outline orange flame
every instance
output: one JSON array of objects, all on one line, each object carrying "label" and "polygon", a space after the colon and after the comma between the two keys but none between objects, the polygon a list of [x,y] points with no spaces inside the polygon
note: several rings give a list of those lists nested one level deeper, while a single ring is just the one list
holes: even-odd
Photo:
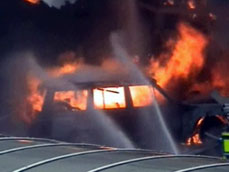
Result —
[{"label": "orange flame", "polygon": [[23,0],[32,4],[39,4],[40,2],[40,0]]},{"label": "orange flame", "polygon": [[[21,118],[27,123],[31,123],[33,119],[37,116],[39,112],[42,112],[46,91],[42,91],[41,92],[40,87],[42,84],[42,80],[38,79],[39,78],[32,76],[34,75],[28,75],[27,79],[28,93],[27,97],[26,98],[25,108],[21,114]],[[48,74],[52,76],[53,77],[60,77],[66,74],[70,74],[76,72],[79,68],[80,66],[78,61],[73,61],[71,62],[65,63],[60,67],[53,68],[47,70]],[[56,94],[56,97],[55,97],[57,101],[62,101],[67,102],[65,101],[72,100],[69,102],[69,108],[71,105],[72,109],[86,109],[86,107],[84,107],[85,103],[80,101],[85,101],[85,99],[79,100],[75,97],[73,96],[78,96],[78,94],[74,92],[73,93],[67,92],[69,93],[60,93]],[[85,95],[86,96],[87,93],[83,92],[83,99]]]},{"label": "orange flame", "polygon": [[152,104],[153,100],[153,91],[152,87],[146,86],[129,86],[133,104],[134,107],[139,107],[150,106],[148,105]]},{"label": "orange flame", "polygon": [[[94,107],[97,109],[119,109],[126,108],[126,98],[125,94],[124,87],[107,87],[105,88],[97,88],[93,89],[93,97]],[[88,91],[86,90],[80,90],[76,91],[59,91],[55,93],[54,97],[54,101],[57,102],[61,103],[67,110],[86,110],[87,108]],[[133,104],[133,107],[141,107],[150,106],[153,102],[153,89],[151,86],[143,85],[141,86],[131,86],[129,87]]]},{"label": "orange flame", "polygon": [[87,106],[87,102],[88,92],[87,90],[84,90],[80,91],[66,91],[56,92],[54,96],[54,101],[59,102],[65,103],[65,107],[70,110],[86,110]]},{"label": "orange flame", "polygon": [[201,134],[197,133],[195,134],[191,137],[187,139],[186,145],[189,146],[194,145],[192,144],[196,145],[199,145],[203,143],[201,140],[200,135]]},{"label": "orange flame", "polygon": [[196,8],[196,4],[194,0],[189,0],[187,3],[188,8],[193,10],[194,9]]},{"label": "orange flame", "polygon": [[[205,118],[203,117],[199,119],[195,127],[195,129],[193,135],[187,139],[186,144],[188,146],[195,145],[199,145],[203,143],[200,137],[200,129],[202,125]],[[228,122],[227,118],[224,117],[219,115],[216,115],[216,117],[222,124],[227,125],[229,124],[229,120]]]},{"label": "orange flame", "polygon": [[187,139],[186,144],[188,146],[195,145],[199,145],[203,143],[200,137],[200,129],[203,122],[205,118],[203,117],[199,119],[196,125],[194,133],[191,137]]},{"label": "orange flame", "polygon": [[192,87],[190,91],[190,92],[197,91],[201,93],[202,94],[206,95],[210,93],[210,92],[214,90],[218,90],[221,95],[224,96],[228,96],[229,94],[229,89],[227,85],[229,84],[229,81],[225,75],[228,67],[227,68],[228,64],[226,61],[223,61],[223,63],[221,62],[215,65],[213,70],[211,70],[211,78],[207,82],[199,83],[195,83]]},{"label": "orange flame", "polygon": [[78,62],[71,62],[73,63],[68,63],[64,64],[60,67],[57,67],[52,69],[48,71],[53,77],[60,77],[67,74],[71,74],[77,71],[80,67],[80,63]]},{"label": "orange flame", "polygon": [[216,115],[216,116],[220,121],[221,123],[225,125],[229,125],[229,122],[227,118],[219,115]]},{"label": "orange flame", "polygon": [[217,71],[218,70],[216,67],[216,71],[214,71],[213,70],[212,77],[213,79],[212,80],[210,89],[215,88],[216,88],[220,91],[221,95],[226,96],[228,96],[229,90],[227,84],[228,86],[228,81],[229,80],[225,79],[224,73],[223,75],[220,71]]},{"label": "orange flame", "polygon": [[203,122],[204,118],[201,118],[197,123],[197,127],[201,126],[201,125]]},{"label": "orange flame", "polygon": [[29,76],[27,79],[28,89],[28,93],[29,93],[26,99],[30,107],[31,105],[31,114],[29,114],[31,119],[33,119],[36,115],[37,113],[42,111],[43,106],[44,102],[44,100],[46,93],[45,91],[41,92],[39,89],[41,82],[40,80],[34,77]]},{"label": "orange flame", "polygon": [[69,52],[65,52],[61,54],[60,53],[59,60],[60,66],[59,66],[52,68],[48,69],[47,72],[53,77],[60,77],[64,75],[71,74],[72,74],[79,70],[83,64],[82,58],[77,57],[77,56],[74,52],[70,51]]},{"label": "orange flame", "polygon": [[169,54],[163,54],[157,59],[152,59],[151,64],[149,70],[150,75],[155,79],[156,79],[159,85],[164,88],[172,79],[174,81],[181,78],[186,79],[192,74],[196,73],[201,70],[204,64],[204,57],[203,52],[207,44],[207,39],[204,35],[187,24],[182,23],[178,25],[179,35],[179,40],[175,44],[172,42],[174,48],[172,54],[170,58],[168,58]]},{"label": "orange flame", "polygon": [[124,87],[111,87],[107,88],[98,88],[93,90],[94,102],[95,108],[98,109],[112,109],[121,108],[125,108],[126,106],[125,98]]}]

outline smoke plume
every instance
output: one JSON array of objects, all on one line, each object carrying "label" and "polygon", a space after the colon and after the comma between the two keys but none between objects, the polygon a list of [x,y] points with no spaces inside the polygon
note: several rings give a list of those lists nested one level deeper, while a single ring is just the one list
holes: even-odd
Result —
[{"label": "smoke plume", "polygon": [[76,2],[76,0],[43,0],[43,2],[45,2],[48,6],[57,8],[61,8],[62,6],[66,4],[66,2],[68,2],[72,4]]}]

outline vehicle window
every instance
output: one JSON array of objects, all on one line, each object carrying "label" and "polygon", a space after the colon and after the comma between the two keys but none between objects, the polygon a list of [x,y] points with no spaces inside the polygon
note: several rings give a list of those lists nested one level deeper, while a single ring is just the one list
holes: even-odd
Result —
[{"label": "vehicle window", "polygon": [[129,87],[132,100],[134,108],[135,107],[142,107],[151,105],[153,101],[153,90],[152,86],[142,85],[140,86],[131,86]]},{"label": "vehicle window", "polygon": [[67,109],[78,110],[86,110],[87,108],[88,91],[86,90],[82,90],[78,91],[63,91],[55,92],[54,96],[54,100],[55,102],[59,102],[63,104]]},{"label": "vehicle window", "polygon": [[96,109],[112,109],[125,108],[126,106],[125,98],[124,87],[110,87],[108,88],[97,88],[93,90],[93,97],[94,105]]}]

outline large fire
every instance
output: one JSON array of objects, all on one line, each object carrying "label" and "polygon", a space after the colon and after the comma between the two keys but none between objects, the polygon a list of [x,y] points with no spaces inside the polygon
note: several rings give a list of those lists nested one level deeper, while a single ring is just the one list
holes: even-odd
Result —
[{"label": "large fire", "polygon": [[155,79],[156,79],[158,84],[164,89],[171,80],[175,81],[180,78],[184,79],[188,79],[192,75],[198,73],[202,68],[204,64],[205,59],[204,58],[204,50],[208,42],[207,38],[201,33],[190,26],[181,22],[178,26],[179,34],[179,38],[177,42],[172,42],[172,47],[174,47],[171,56],[168,54],[162,54],[158,59],[152,59],[151,64],[149,70],[150,75]]},{"label": "large fire", "polygon": [[[187,24],[182,23],[178,25],[179,34],[179,38],[177,42],[169,41],[170,45],[172,44],[174,48],[170,57],[166,54],[161,55],[160,57],[151,61],[150,70],[149,72],[153,78],[155,78],[160,86],[164,89],[171,80],[175,80],[180,78],[187,79],[193,74],[197,72],[202,68],[204,63],[204,59],[203,52],[207,44],[207,40],[205,36]],[[116,88],[98,88],[93,91],[94,100],[94,104],[97,109],[125,108],[126,106],[124,88],[122,87]],[[132,101],[134,107],[141,107],[150,105],[152,102],[152,90],[147,86],[135,86],[129,88],[130,90]],[[81,104],[86,102],[85,98],[86,94],[76,96],[76,92],[60,92],[55,95],[55,100],[62,101],[69,104],[71,108],[72,107],[85,110],[86,106]],[[52,77],[60,77],[67,74],[71,74],[77,72],[83,64],[79,61],[72,61],[72,60],[63,63],[60,67],[53,68],[47,70],[49,75]],[[31,94],[28,98],[28,102],[32,105],[34,111],[41,111],[44,97],[43,95],[39,94],[38,87],[41,82],[35,79],[32,79],[28,82]]]}]

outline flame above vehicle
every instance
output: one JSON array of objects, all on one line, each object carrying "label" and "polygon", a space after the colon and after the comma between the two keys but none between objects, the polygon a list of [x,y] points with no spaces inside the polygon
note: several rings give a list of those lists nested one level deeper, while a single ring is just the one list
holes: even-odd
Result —
[{"label": "flame above vehicle", "polygon": [[204,82],[197,82],[191,86],[190,92],[194,92],[193,91],[201,93],[203,95],[207,95],[211,92],[215,90],[219,91],[220,95],[224,96],[228,96],[229,94],[229,89],[227,85],[229,84],[229,80],[228,80],[226,75],[228,68],[228,64],[227,60],[223,60],[225,61],[220,61],[215,64],[214,68],[211,68],[209,76],[209,78],[205,79]]},{"label": "flame above vehicle", "polygon": [[164,89],[172,79],[174,83],[178,79],[182,78],[183,79],[189,79],[190,75],[194,75],[199,72],[202,68],[205,62],[204,55],[204,51],[207,45],[208,41],[206,37],[201,33],[193,28],[189,25],[183,23],[179,23],[178,28],[179,36],[177,41],[169,40],[168,45],[173,48],[171,55],[167,53],[162,54],[159,58],[153,59],[152,60],[149,68],[149,72],[152,78],[156,79],[158,84]]},{"label": "flame above vehicle", "polygon": [[188,8],[193,10],[194,9],[196,8],[196,4],[195,0],[188,0],[187,4]]},{"label": "flame above vehicle", "polygon": [[40,3],[40,0],[23,0],[31,4],[35,4],[33,5],[38,4]]},{"label": "flame above vehicle", "polygon": [[81,62],[77,61],[72,61],[74,62],[67,62],[58,67],[53,68],[49,69],[48,70],[49,74],[54,77],[60,77],[64,75],[71,74],[75,73],[78,69],[80,69],[81,64],[82,66]]}]

